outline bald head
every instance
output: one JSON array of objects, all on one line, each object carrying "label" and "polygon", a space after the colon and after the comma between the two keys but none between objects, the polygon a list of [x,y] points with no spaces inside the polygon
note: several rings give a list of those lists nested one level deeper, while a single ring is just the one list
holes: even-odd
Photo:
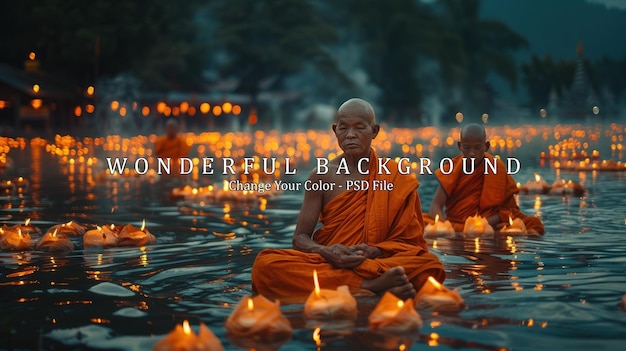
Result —
[{"label": "bald head", "polygon": [[336,123],[341,117],[357,117],[361,118],[366,121],[370,125],[375,125],[375,113],[373,108],[370,103],[362,99],[358,98],[352,98],[343,103],[339,108],[335,120]]},{"label": "bald head", "polygon": [[369,155],[372,141],[378,134],[380,127],[375,122],[375,115],[372,106],[363,99],[354,98],[347,101],[340,106],[336,115],[335,122],[332,127],[340,147],[346,156],[356,159],[370,156]]},{"label": "bald head", "polygon": [[168,118],[170,119],[166,120],[165,126],[165,130],[166,134],[169,138],[173,138],[177,137],[179,130],[179,125],[177,120],[173,118]]},{"label": "bald head", "polygon": [[483,125],[471,123],[466,125],[461,128],[459,141],[457,143],[460,150],[466,158],[473,158],[480,162],[484,159],[484,154],[490,149],[490,144],[487,140],[486,131]]},{"label": "bald head", "polygon": [[485,129],[483,125],[472,123],[473,124],[468,124],[462,127],[460,133],[460,141],[467,140],[479,140],[485,142],[487,138]]}]

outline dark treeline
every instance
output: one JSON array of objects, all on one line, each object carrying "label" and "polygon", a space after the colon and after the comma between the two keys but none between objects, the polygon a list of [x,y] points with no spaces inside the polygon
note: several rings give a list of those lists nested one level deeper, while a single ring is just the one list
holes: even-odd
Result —
[{"label": "dark treeline", "polygon": [[[217,82],[234,81],[231,92],[249,95],[254,106],[262,91],[301,91],[312,102],[334,104],[349,96],[360,95],[373,100],[384,119],[401,124],[431,118],[431,111],[436,108],[443,114],[453,115],[457,111],[476,116],[491,111],[498,94],[488,76],[497,75],[517,90],[521,83],[528,93],[529,107],[538,108],[548,103],[552,90],[561,95],[571,85],[576,65],[575,57],[569,62],[554,62],[549,58],[534,57],[520,68],[512,54],[528,46],[527,41],[504,23],[479,17],[480,0],[442,0],[428,4],[413,0],[380,1],[376,0],[317,1],[301,0],[194,0],[178,2],[167,0],[110,1],[106,0],[26,0],[6,2],[0,16],[3,38],[0,42],[0,61],[19,67],[31,51],[36,52],[42,70],[63,77],[82,87],[119,75],[131,75],[139,81],[142,91],[157,92],[180,91],[209,91]],[[619,78],[626,61],[605,60],[598,62],[587,62],[593,87],[599,94],[603,88],[618,99],[624,91],[624,80]]]}]

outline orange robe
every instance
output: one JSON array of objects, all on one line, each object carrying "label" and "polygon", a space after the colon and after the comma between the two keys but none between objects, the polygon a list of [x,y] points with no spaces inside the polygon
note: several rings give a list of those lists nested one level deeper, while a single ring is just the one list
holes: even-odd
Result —
[{"label": "orange robe", "polygon": [[[478,214],[484,217],[488,217],[497,214],[503,223],[508,223],[509,216],[513,218],[521,218],[525,224],[528,230],[534,230],[540,234],[544,234],[544,226],[539,218],[525,215],[521,212],[514,197],[519,191],[513,177],[506,173],[506,166],[501,160],[497,159],[496,174],[489,167],[488,174],[484,174],[484,165],[476,166],[473,174],[464,174],[463,169],[463,155],[453,158],[453,171],[449,174],[443,174],[440,169],[436,170],[435,174],[442,188],[448,197],[445,206],[445,211],[447,218],[453,225],[455,231],[461,232],[468,217]],[[424,219],[428,222],[433,220],[426,214]],[[485,154],[485,158],[494,159],[493,155]]]},{"label": "orange robe", "polygon": [[180,174],[180,158],[186,157],[190,149],[184,137],[179,136],[172,138],[171,138],[166,135],[160,137],[156,140],[154,145],[155,155],[158,158],[164,159],[171,158],[171,175],[175,176]]},{"label": "orange robe", "polygon": [[389,160],[388,167],[393,174],[387,175],[376,174],[376,154],[372,151],[370,157],[370,173],[365,179],[369,181],[371,190],[374,179],[387,181],[394,184],[394,190],[346,191],[333,199],[323,207],[320,218],[323,226],[316,231],[312,237],[319,244],[329,246],[336,244],[351,246],[364,243],[380,248],[383,252],[383,256],[373,259],[367,259],[353,269],[335,268],[316,253],[307,253],[293,249],[266,249],[259,253],[253,266],[252,273],[253,290],[270,298],[305,298],[314,288],[312,273],[316,269],[322,288],[334,289],[341,285],[348,285],[352,292],[363,292],[360,287],[364,279],[375,279],[391,268],[398,266],[404,267],[407,276],[416,288],[420,288],[430,275],[443,282],[445,276],[443,266],[435,255],[429,252],[423,236],[423,222],[419,197],[417,192],[418,182],[413,176],[399,174],[395,163]]}]

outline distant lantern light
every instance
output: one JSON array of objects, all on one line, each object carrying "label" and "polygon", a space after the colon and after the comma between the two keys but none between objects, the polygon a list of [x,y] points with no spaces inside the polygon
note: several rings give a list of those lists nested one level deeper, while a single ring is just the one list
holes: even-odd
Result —
[{"label": "distant lantern light", "polygon": [[121,117],[125,117],[127,113],[127,111],[126,107],[122,107],[119,109],[119,113]]},{"label": "distant lantern light", "polygon": [[35,52],[30,52],[28,56],[28,57],[31,61],[34,60],[35,60],[36,56]]},{"label": "distant lantern light", "polygon": [[41,99],[35,99],[31,100],[31,106],[35,109],[39,109],[42,105],[43,103]]},{"label": "distant lantern light", "polygon": [[168,106],[167,105],[164,109],[163,114],[166,116],[170,116],[172,112],[172,109]]},{"label": "distant lantern light", "polygon": [[161,102],[158,103],[156,107],[158,113],[159,113],[163,114],[167,106],[166,103],[161,101]]},{"label": "distant lantern light", "polygon": [[111,110],[116,111],[118,110],[119,106],[119,102],[115,100],[111,102],[110,106]]},{"label": "distant lantern light", "polygon": [[241,106],[237,105],[234,105],[232,109],[232,113],[235,115],[239,115],[241,112],[242,111]]},{"label": "distant lantern light", "polygon": [[599,113],[599,107],[597,106],[593,106],[592,110],[593,114],[598,115]]},{"label": "distant lantern light", "polygon": [[95,106],[92,104],[88,104],[85,106],[85,110],[86,112],[91,114],[92,113],[95,111]]},{"label": "distant lantern light", "polygon": [[138,106],[138,103],[136,102],[132,102],[132,107],[133,111],[136,111]]},{"label": "distant lantern light", "polygon": [[222,105],[222,109],[224,113],[228,113],[227,114],[232,112],[232,108],[233,108],[232,104],[230,102],[226,102]]},{"label": "distant lantern light", "polygon": [[88,86],[86,90],[87,95],[92,96],[93,96],[95,92],[95,88],[92,86]]},{"label": "distant lantern light", "polygon": [[464,117],[463,113],[459,112],[457,112],[455,116],[455,118],[458,123],[462,123],[464,118]]},{"label": "distant lantern light", "polygon": [[490,114],[484,113],[482,115],[482,121],[485,125],[486,124],[488,123],[489,115]]},{"label": "distant lantern light", "polygon": [[150,108],[147,106],[143,106],[141,111],[143,116],[148,116],[150,113]]},{"label": "distant lantern light", "polygon": [[82,110],[80,106],[76,106],[74,110],[74,114],[76,117],[80,117],[82,114]]},{"label": "distant lantern light", "polygon": [[185,101],[184,101],[180,103],[179,109],[181,113],[187,113],[187,112],[189,108],[189,103]]},{"label": "distant lantern light", "polygon": [[217,105],[213,107],[213,114],[216,116],[220,116],[222,114],[222,110],[221,106]]},{"label": "distant lantern light", "polygon": [[254,125],[258,122],[258,118],[256,114],[257,113],[253,113],[249,115],[248,121],[250,125]]},{"label": "distant lantern light", "polygon": [[194,116],[196,113],[196,108],[192,106],[190,106],[187,111],[187,114],[190,116]]},{"label": "distant lantern light", "polygon": [[39,92],[40,90],[40,86],[38,84],[34,84],[32,87],[32,89],[35,94]]},{"label": "distant lantern light", "polygon": [[200,112],[204,114],[205,114],[209,113],[210,109],[210,104],[209,104],[205,102],[200,105]]},{"label": "distant lantern light", "polygon": [[180,114],[180,110],[179,107],[175,106],[176,107],[172,107],[171,112],[172,115],[174,116],[178,116]]},{"label": "distant lantern light", "polygon": [[543,108],[541,109],[540,110],[540,115],[542,118],[546,118],[547,114],[547,110]]}]

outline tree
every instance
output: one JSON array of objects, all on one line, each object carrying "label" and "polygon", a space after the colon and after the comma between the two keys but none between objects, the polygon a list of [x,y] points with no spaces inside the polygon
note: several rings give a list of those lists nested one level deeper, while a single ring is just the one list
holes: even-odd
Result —
[{"label": "tree", "polygon": [[449,28],[461,38],[461,43],[465,58],[460,86],[465,96],[464,106],[473,114],[479,115],[480,111],[487,111],[490,107],[492,94],[486,78],[489,73],[495,73],[510,83],[511,87],[515,90],[517,83],[517,72],[518,68],[515,61],[511,55],[513,51],[526,47],[528,44],[525,38],[516,33],[505,24],[499,21],[484,19],[479,18],[480,0],[442,0],[441,3],[444,9],[444,18]]},{"label": "tree", "polygon": [[412,0],[382,1],[372,0],[354,1],[336,3],[334,22],[342,29],[346,41],[355,40],[362,45],[362,63],[369,75],[370,80],[379,87],[382,93],[380,102],[383,108],[382,114],[384,118],[397,115],[395,119],[407,124],[418,115],[423,89],[429,83],[419,81],[420,60],[434,59],[439,62],[444,78],[452,83],[457,77],[459,64],[464,61],[463,53],[457,49],[460,45],[459,38],[447,28],[437,15],[424,5]]},{"label": "tree", "polygon": [[544,108],[548,105],[549,99],[553,89],[558,98],[562,98],[572,82],[576,68],[576,62],[561,60],[555,63],[549,55],[541,59],[535,55],[533,55],[530,62],[522,64],[522,80],[527,90],[531,106],[535,109]]},{"label": "tree", "polygon": [[115,75],[123,72],[134,71],[149,89],[181,89],[195,86],[203,63],[203,49],[194,38],[195,26],[192,18],[199,1],[174,2],[166,0],[143,0],[114,2],[105,0],[82,1],[78,0],[36,0],[32,1],[11,1],[6,4],[0,22],[4,33],[15,33],[4,37],[9,39],[0,46],[0,59],[20,65],[30,51],[35,51],[42,64],[43,69],[69,78],[82,85],[93,84],[99,75]]},{"label": "tree", "polygon": [[213,8],[213,14],[218,22],[216,33],[216,49],[222,49],[226,56],[220,68],[222,76],[239,79],[237,91],[250,95],[254,108],[258,102],[258,95],[264,87],[271,85],[278,87],[284,78],[301,70],[306,65],[311,64],[326,75],[341,76],[334,59],[325,47],[336,39],[336,33],[332,26],[322,20],[309,0],[234,0],[218,2]]}]

